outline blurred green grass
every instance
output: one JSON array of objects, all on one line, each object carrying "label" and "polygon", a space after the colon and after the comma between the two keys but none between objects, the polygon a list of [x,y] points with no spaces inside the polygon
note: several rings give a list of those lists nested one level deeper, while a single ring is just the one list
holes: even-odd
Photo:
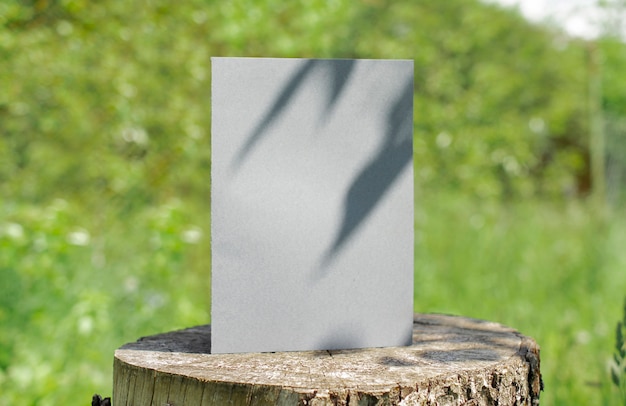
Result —
[{"label": "blurred green grass", "polygon": [[436,197],[424,197],[423,204],[418,200],[416,227],[416,284],[415,306],[417,311],[431,311],[459,314],[496,321],[511,326],[536,339],[541,346],[542,368],[546,390],[542,396],[542,404],[622,404],[607,375],[614,337],[614,327],[620,316],[620,304],[626,288],[626,254],[622,248],[626,242],[625,213],[606,213],[589,202],[574,201],[553,203],[532,201],[498,204],[444,194]]},{"label": "blurred green grass", "polygon": [[[3,327],[0,333],[0,405],[50,405],[86,403],[93,393],[111,394],[113,350],[142,336],[209,322],[210,282],[209,223],[207,207],[196,207],[177,201],[141,211],[129,218],[101,213],[81,213],[80,208],[58,199],[45,206],[3,203],[0,227],[0,317]],[[541,404],[619,404],[618,394],[610,383],[608,364],[613,346],[614,325],[620,317],[620,304],[626,289],[626,254],[622,248],[626,243],[626,215],[621,212],[603,213],[590,203],[582,201],[559,202],[533,201],[503,203],[485,202],[459,194],[432,191],[418,193],[416,201],[416,240],[415,311],[451,313],[486,319],[509,325],[536,339],[541,346],[542,370],[546,387]]]},{"label": "blurred green grass", "polygon": [[208,217],[177,201],[141,211],[131,216],[109,217],[106,208],[100,213],[88,213],[64,200],[57,199],[46,205],[6,204],[0,206],[0,320],[3,327],[0,331],[0,405],[35,405],[86,404],[94,392],[111,393],[113,352],[117,348],[142,336],[208,322],[208,308],[210,287],[208,235]]}]

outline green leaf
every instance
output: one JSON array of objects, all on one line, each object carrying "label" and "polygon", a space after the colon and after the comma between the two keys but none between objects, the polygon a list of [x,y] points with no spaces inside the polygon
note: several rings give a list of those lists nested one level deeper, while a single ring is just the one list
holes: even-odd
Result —
[{"label": "green leaf", "polygon": [[618,387],[620,387],[621,381],[621,376],[620,371],[615,368],[615,365],[612,365],[611,368],[611,376],[613,384],[617,386]]}]

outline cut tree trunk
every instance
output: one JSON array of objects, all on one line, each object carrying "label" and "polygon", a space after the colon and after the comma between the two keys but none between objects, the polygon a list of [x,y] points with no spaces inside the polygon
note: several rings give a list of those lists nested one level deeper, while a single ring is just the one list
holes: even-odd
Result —
[{"label": "cut tree trunk", "polygon": [[210,354],[210,326],[206,325],[142,338],[134,343],[126,344],[115,352],[113,402],[115,406],[133,405],[177,406],[216,405],[498,405],[538,405],[541,386],[539,348],[534,340],[512,329],[496,323],[462,317],[432,314],[416,314],[414,319],[413,342],[412,346],[329,351],[228,354]]}]

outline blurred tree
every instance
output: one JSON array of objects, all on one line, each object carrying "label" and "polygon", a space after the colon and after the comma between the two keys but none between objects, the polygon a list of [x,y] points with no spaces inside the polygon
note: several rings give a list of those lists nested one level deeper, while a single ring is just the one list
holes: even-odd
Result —
[{"label": "blurred tree", "polygon": [[160,0],[138,2],[34,1],[11,0],[0,5],[0,52],[3,68],[0,72],[0,154],[0,191],[36,202],[60,196],[97,207],[110,203],[122,212],[175,197],[207,200],[210,159],[210,55],[308,57],[410,58],[415,60],[415,154],[418,184],[426,188],[444,185],[484,198],[583,195],[589,191],[589,165],[586,60],[585,44],[551,28],[533,25],[512,11],[472,0],[423,0],[411,3],[371,0],[361,2],[312,0],[288,3],[273,0],[218,2],[189,0],[176,4]]},{"label": "blurred tree", "polygon": [[602,86],[601,93],[601,103],[604,125],[603,129],[606,139],[605,153],[606,159],[606,178],[608,198],[614,203],[623,202],[626,195],[624,191],[624,185],[626,181],[626,80],[623,74],[626,64],[626,45],[623,40],[626,33],[626,28],[623,23],[623,19],[626,14],[626,2],[622,0],[602,0],[598,2],[603,12],[598,22],[600,31],[602,35],[597,44],[597,50],[602,68],[601,75]]}]

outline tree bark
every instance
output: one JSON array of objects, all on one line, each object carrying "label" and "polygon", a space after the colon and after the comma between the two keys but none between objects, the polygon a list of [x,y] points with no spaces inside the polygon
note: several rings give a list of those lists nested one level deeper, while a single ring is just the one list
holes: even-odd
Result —
[{"label": "tree bark", "polygon": [[535,341],[514,330],[496,323],[462,317],[432,314],[416,314],[414,320],[412,346],[329,351],[229,354],[210,354],[210,325],[201,326],[142,338],[134,343],[126,344],[115,352],[113,402],[115,406],[134,405],[176,406],[217,405],[513,405],[538,405],[541,386],[539,348]]}]

